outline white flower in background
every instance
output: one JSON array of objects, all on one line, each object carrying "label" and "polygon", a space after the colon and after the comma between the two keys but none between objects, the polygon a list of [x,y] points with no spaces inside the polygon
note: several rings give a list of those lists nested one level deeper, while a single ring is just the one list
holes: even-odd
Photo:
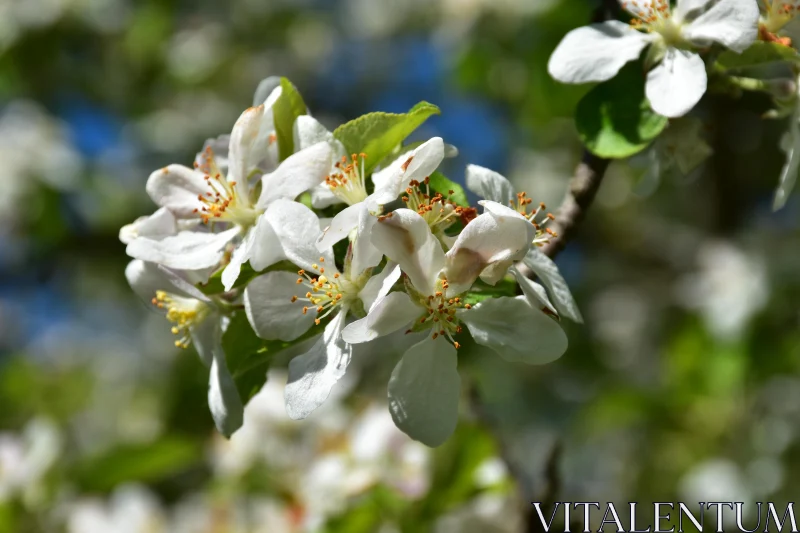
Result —
[{"label": "white flower in background", "polygon": [[[207,145],[200,162],[196,161],[194,170],[180,165],[171,165],[153,173],[147,182],[147,191],[156,204],[169,210],[177,218],[205,223],[210,231],[185,231],[162,239],[144,238],[134,239],[126,249],[131,257],[182,270],[199,270],[216,266],[224,258],[230,244],[236,243],[221,278],[226,290],[230,290],[238,277],[242,265],[249,260],[254,269],[261,270],[283,259],[291,259],[291,250],[284,250],[283,241],[306,229],[291,222],[297,208],[289,201],[321,182],[330,166],[330,149],[327,143],[318,143],[287,158],[271,173],[261,176],[260,164],[268,156],[274,132],[272,106],[280,94],[280,89],[275,89],[266,103],[245,111],[236,123],[230,137],[227,158],[218,162],[215,155],[213,142]],[[222,231],[215,231],[220,224]],[[256,199],[259,185],[261,189]]]},{"label": "white flower in background", "polygon": [[434,533],[516,533],[522,530],[523,522],[516,499],[508,495],[491,492],[487,492],[479,495],[464,505],[446,514],[437,520],[434,529]]},{"label": "white flower in background", "polygon": [[[167,320],[173,324],[171,331],[177,338],[174,345],[185,348],[192,344],[203,362],[210,370],[208,397],[209,407],[218,430],[225,436],[229,436],[241,426],[243,418],[243,406],[231,374],[228,369],[221,343],[223,333],[229,321],[220,312],[221,302],[213,300],[202,293],[189,281],[177,273],[155,264],[134,259],[126,268],[126,277],[134,292],[166,315]],[[191,280],[192,272],[182,274]]]},{"label": "white flower in background", "polygon": [[674,10],[668,0],[621,0],[622,7],[635,17],[630,25],[617,21],[608,21],[574,29],[566,35],[549,59],[548,70],[556,80],[566,83],[600,82],[613,78],[625,64],[638,58],[645,47],[652,44],[648,59],[648,67],[652,67],[647,74],[646,95],[654,111],[668,117],[677,117],[688,113],[700,100],[707,88],[706,66],[697,51],[718,43],[740,54],[753,43],[757,36],[759,10],[755,0],[677,0]]},{"label": "white flower in background", "polygon": [[[355,235],[344,263],[344,272],[340,274],[333,260],[333,249],[329,247],[321,252],[312,246],[311,253],[318,254],[295,264],[303,267],[297,275],[289,272],[270,272],[251,281],[245,291],[244,299],[246,311],[251,324],[261,338],[289,341],[299,338],[314,324],[318,325],[328,316],[332,317],[320,338],[308,352],[293,359],[289,366],[289,379],[286,388],[286,404],[288,415],[295,419],[305,418],[326,400],[332,388],[345,373],[352,354],[352,347],[341,340],[341,332],[345,326],[345,320],[350,312],[360,317],[388,292],[400,276],[400,269],[394,264],[387,264],[379,274],[372,276],[373,268],[380,263],[382,256],[369,241],[370,233],[364,228],[372,226],[367,220],[375,217],[362,210],[359,232]],[[309,209],[307,225],[319,228],[320,222]],[[297,248],[315,242],[313,238],[293,245]]]},{"label": "white flower in background", "polygon": [[77,502],[68,508],[67,533],[167,533],[166,518],[157,497],[146,488],[134,485],[129,485],[118,488],[106,502],[96,499],[89,499]]},{"label": "white flower in background", "polygon": [[38,493],[41,489],[41,482],[47,472],[56,462],[61,451],[61,437],[56,426],[52,422],[42,419],[35,419],[28,423],[21,435],[8,432],[0,433],[0,504],[20,496],[28,501],[38,499]]},{"label": "white flower in background", "polygon": [[526,218],[509,208],[487,201],[487,211],[473,220],[463,230],[447,254],[421,215],[408,209],[399,209],[386,216],[372,230],[372,243],[389,259],[398,263],[408,279],[407,292],[392,292],[376,301],[365,317],[347,326],[342,333],[343,341],[353,344],[367,342],[402,329],[431,332],[425,339],[407,350],[393,372],[389,384],[390,411],[397,426],[411,437],[431,446],[438,446],[448,438],[457,423],[460,378],[456,369],[458,344],[453,337],[462,331],[461,323],[466,324],[475,341],[497,352],[507,360],[541,364],[555,360],[566,350],[567,340],[559,325],[523,296],[486,299],[474,306],[464,302],[460,294],[468,290],[479,277],[491,285],[503,278],[514,261],[522,259],[528,250],[535,230]]},{"label": "white flower in background", "polygon": [[14,220],[26,204],[25,200],[39,183],[61,190],[69,190],[76,186],[83,166],[82,159],[69,140],[66,128],[35,103],[23,100],[9,102],[0,116],[0,158],[3,162],[3,171],[0,177],[3,193],[0,197],[0,221],[9,222]]},{"label": "white flower in background", "polygon": [[[521,261],[539,277],[546,288],[558,313],[582,324],[582,317],[575,301],[566,283],[554,262],[535,247],[548,242],[557,235],[545,225],[555,218],[549,213],[539,222],[535,221],[537,217],[545,208],[545,204],[540,204],[530,213],[527,208],[532,202],[525,192],[515,193],[513,185],[503,176],[489,169],[475,165],[468,165],[466,173],[466,184],[468,189],[491,202],[483,202],[484,206],[490,208],[495,204],[508,205],[531,223],[535,229],[535,236],[532,242],[533,246]],[[545,296],[544,301],[539,297],[541,286],[526,279],[515,270],[514,274],[526,295],[545,304],[549,308],[549,302]]]},{"label": "white flower in background", "polygon": [[697,257],[701,271],[686,276],[680,280],[677,289],[679,298],[686,307],[699,310],[711,333],[724,340],[736,340],[745,332],[747,326],[754,315],[764,308],[768,300],[769,290],[766,268],[762,259],[751,252],[747,253],[734,245],[726,242],[708,242],[701,246]]}]

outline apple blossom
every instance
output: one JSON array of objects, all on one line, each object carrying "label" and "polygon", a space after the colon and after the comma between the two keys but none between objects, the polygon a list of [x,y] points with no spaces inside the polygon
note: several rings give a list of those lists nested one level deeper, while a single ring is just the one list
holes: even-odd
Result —
[{"label": "apple blossom", "polygon": [[755,0],[677,0],[675,7],[671,8],[669,0],[628,0],[620,2],[623,8],[635,17],[630,24],[613,20],[582,27],[568,33],[553,53],[549,61],[548,70],[556,80],[566,83],[600,82],[613,78],[626,63],[637,59],[646,46],[651,46],[645,92],[654,111],[668,117],[679,117],[689,112],[700,100],[707,88],[706,67],[698,52],[716,42],[740,54],[749,47],[757,37],[759,10]]}]

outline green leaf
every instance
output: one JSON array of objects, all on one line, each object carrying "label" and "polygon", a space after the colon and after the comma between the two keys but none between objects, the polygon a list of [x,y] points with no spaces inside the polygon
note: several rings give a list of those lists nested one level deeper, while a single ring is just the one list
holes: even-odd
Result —
[{"label": "green leaf", "polygon": [[463,207],[468,207],[469,205],[466,193],[461,185],[449,179],[437,170],[430,177],[429,185],[432,191],[439,192],[446,198]]},{"label": "green leaf", "polygon": [[729,50],[720,54],[716,61],[717,66],[726,70],[735,69],[741,69],[775,62],[786,61],[790,61],[797,62],[800,57],[794,48],[773,42],[756,41],[746,50],[740,54]]},{"label": "green leaf", "polygon": [[75,480],[84,490],[102,492],[109,491],[119,484],[131,482],[150,482],[163,479],[186,469],[202,459],[202,448],[190,439],[168,437],[152,443],[127,445],[123,445],[84,460],[77,464],[71,479]]},{"label": "green leaf", "polygon": [[494,285],[490,285],[479,279],[473,285],[470,291],[466,293],[462,296],[464,303],[474,305],[486,299],[507,296],[512,297],[517,295],[517,284],[515,280],[511,278],[504,278]]},{"label": "green leaf", "polygon": [[634,155],[648,146],[661,132],[667,125],[668,119],[652,111],[644,92],[644,77],[639,63],[634,63],[624,67],[616,77],[595,87],[579,102],[576,112],[576,125],[580,137],[585,146],[596,155],[606,158],[624,158]]},{"label": "green leaf", "polygon": [[266,381],[268,371],[274,357],[284,350],[307,340],[323,332],[325,322],[312,327],[304,334],[293,341],[265,340],[258,337],[253,330],[244,312],[237,312],[233,316],[229,325],[222,337],[222,345],[226,358],[226,362],[235,382],[242,401],[246,404],[263,386]]},{"label": "green leaf", "polygon": [[426,102],[420,102],[407,113],[399,114],[380,112],[369,113],[342,125],[334,131],[334,136],[343,143],[348,153],[364,153],[368,155],[365,165],[365,173],[370,173],[374,168],[415,130],[431,116],[440,114],[439,107]]},{"label": "green leaf", "polygon": [[281,78],[281,83],[282,91],[281,95],[275,103],[273,108],[274,120],[279,152],[279,160],[282,161],[291,155],[294,151],[294,139],[293,128],[297,117],[307,113],[307,108],[301,96],[292,83],[286,78]]}]

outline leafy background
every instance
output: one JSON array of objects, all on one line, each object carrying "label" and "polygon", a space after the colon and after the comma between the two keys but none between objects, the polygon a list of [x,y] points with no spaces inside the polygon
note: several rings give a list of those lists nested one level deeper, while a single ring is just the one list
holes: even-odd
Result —
[{"label": "leafy background", "polygon": [[[285,356],[274,364],[266,387],[248,410],[246,428],[228,443],[216,435],[205,404],[206,372],[191,351],[174,351],[167,322],[138,302],[124,282],[125,249],[117,240],[118,227],[154,209],[143,188],[150,171],[171,162],[189,162],[205,138],[228,131],[263,77],[275,74],[289,76],[314,114],[331,128],[368,111],[404,112],[423,99],[438,105],[443,113],[428,120],[414,138],[440,135],[461,151],[442,171],[459,180],[468,161],[500,170],[537,201],[558,205],[582,149],[573,117],[578,102],[592,87],[561,87],[546,75],[547,58],[565,32],[591,19],[592,0],[341,0],[235,0],[228,2],[161,0],[30,0],[0,4],[0,532],[270,532],[521,531],[530,500],[593,501],[784,501],[796,494],[800,392],[798,198],[777,214],[770,213],[771,197],[782,161],[778,141],[786,123],[761,120],[767,97],[707,98],[696,111],[714,155],[691,174],[648,171],[651,152],[612,165],[578,238],[557,260],[586,316],[586,326],[566,325],[571,347],[562,359],[545,367],[514,366],[493,358],[462,358],[465,381],[463,416],[455,437],[439,450],[428,450],[409,441],[386,423],[385,384],[402,345],[356,358],[354,375],[327,409],[298,424],[287,419],[280,404]],[[468,400],[483,397],[481,409]]]}]

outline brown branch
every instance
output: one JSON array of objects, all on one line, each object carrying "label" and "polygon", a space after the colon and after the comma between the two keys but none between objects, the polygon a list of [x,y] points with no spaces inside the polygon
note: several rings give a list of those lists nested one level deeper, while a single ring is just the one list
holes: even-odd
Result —
[{"label": "brown branch", "polygon": [[[558,235],[541,249],[548,257],[553,258],[564,249],[566,245],[575,235],[595,197],[610,162],[584,149],[583,157],[572,176],[567,194],[557,211],[554,223],[549,227]],[[470,395],[474,412],[478,418],[491,430],[498,442],[499,452],[509,471],[523,494],[523,500],[532,495],[524,468],[512,457],[511,448],[502,436],[499,421],[492,416],[475,386]],[[536,496],[541,503],[549,507],[557,500],[561,485],[558,473],[558,465],[563,445],[557,441],[547,461],[545,486],[541,488]],[[600,0],[600,4],[593,14],[592,23],[615,19],[621,9],[617,0]],[[543,533],[543,528],[533,507],[529,501],[523,501],[525,508],[523,512],[526,533]],[[515,267],[525,276],[531,278],[536,276],[524,263],[520,262]]]},{"label": "brown branch", "polygon": [[554,224],[550,226],[558,235],[541,249],[547,256],[554,258],[566,245],[573,236],[586,214],[595,197],[610,161],[596,156],[585,150],[582,160],[576,169],[565,198],[556,213]]}]

